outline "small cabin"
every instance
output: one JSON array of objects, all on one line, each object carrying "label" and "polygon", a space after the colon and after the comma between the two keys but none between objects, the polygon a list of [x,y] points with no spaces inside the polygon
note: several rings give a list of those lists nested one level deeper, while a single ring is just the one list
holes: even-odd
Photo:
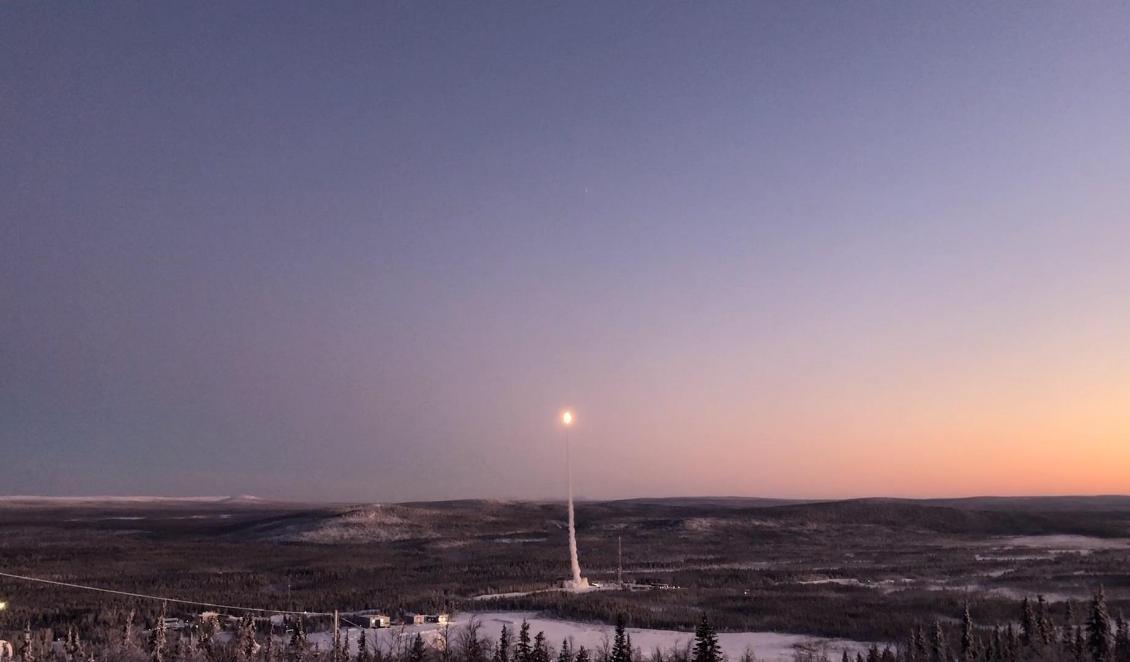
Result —
[{"label": "small cabin", "polygon": [[423,625],[426,621],[426,615],[419,613],[410,613],[404,616],[404,623],[408,625]]},{"label": "small cabin", "polygon": [[430,623],[445,624],[449,623],[450,619],[449,614],[445,613],[438,613],[426,616],[426,621]]},{"label": "small cabin", "polygon": [[391,624],[391,620],[390,616],[382,614],[364,614],[357,617],[361,619],[361,626],[369,628],[388,628]]}]

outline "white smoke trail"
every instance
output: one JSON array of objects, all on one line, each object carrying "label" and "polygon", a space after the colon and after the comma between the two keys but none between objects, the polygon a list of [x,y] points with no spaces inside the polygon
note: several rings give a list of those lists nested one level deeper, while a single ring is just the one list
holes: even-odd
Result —
[{"label": "white smoke trail", "polygon": [[566,428],[566,456],[568,491],[568,512],[569,546],[572,575],[572,585],[573,589],[579,589],[584,585],[581,574],[576,540],[571,459],[571,454],[568,428]]}]

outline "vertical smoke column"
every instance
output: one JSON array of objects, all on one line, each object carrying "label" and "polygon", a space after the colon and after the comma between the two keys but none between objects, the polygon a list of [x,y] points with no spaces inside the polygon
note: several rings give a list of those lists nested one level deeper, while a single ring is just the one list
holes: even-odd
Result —
[{"label": "vertical smoke column", "polygon": [[575,530],[575,517],[573,497],[571,454],[569,431],[574,419],[572,411],[565,411],[562,416],[562,421],[565,427],[566,458],[568,491],[568,512],[569,546],[572,577],[569,587],[573,590],[580,590],[587,587],[588,582],[581,576]]}]

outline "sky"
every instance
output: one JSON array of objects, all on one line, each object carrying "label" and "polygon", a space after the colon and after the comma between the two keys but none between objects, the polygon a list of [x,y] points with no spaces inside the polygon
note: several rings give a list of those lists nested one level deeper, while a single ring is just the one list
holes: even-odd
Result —
[{"label": "sky", "polygon": [[571,436],[578,494],[592,498],[685,495],[815,497],[1130,493],[1130,6],[1124,3],[802,2],[383,2],[3,3],[0,15],[0,494],[257,495],[265,498],[386,501],[459,498],[563,498],[564,406],[578,412]]}]

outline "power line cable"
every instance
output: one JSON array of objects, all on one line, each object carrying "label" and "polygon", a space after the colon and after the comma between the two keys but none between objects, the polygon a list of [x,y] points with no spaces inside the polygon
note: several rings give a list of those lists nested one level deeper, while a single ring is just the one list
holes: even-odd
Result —
[{"label": "power line cable", "polygon": [[60,581],[0,572],[0,577],[24,581],[33,582],[70,588],[137,598],[156,600],[173,603],[207,607],[231,611],[256,612],[291,615],[316,616],[332,616],[334,612],[292,611],[286,610],[228,605],[137,593]]}]

